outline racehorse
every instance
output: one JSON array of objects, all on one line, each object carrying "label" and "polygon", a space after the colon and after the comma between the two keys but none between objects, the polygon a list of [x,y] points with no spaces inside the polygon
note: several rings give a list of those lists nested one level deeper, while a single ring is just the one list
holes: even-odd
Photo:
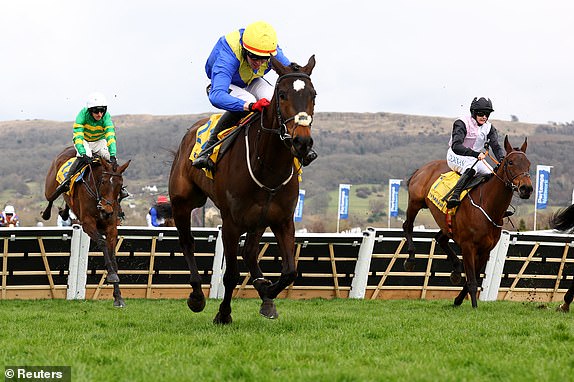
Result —
[{"label": "racehorse", "polygon": [[[123,173],[129,165],[129,161],[118,167],[100,158],[99,162],[92,161],[89,166],[88,171],[84,173],[82,182],[75,183],[71,197],[67,192],[63,194],[66,206],[63,212],[65,217],[72,210],[79,220],[82,228],[95,243],[98,249],[102,251],[107,271],[106,281],[113,284],[114,307],[124,307],[125,303],[121,295],[119,285],[118,268],[115,255],[115,249],[117,241],[117,226],[119,207],[118,197],[123,183]],[[58,196],[54,193],[58,185],[56,175],[62,164],[77,154],[74,148],[70,146],[63,150],[52,162],[45,180],[45,196],[49,203],[42,215],[43,219],[48,220],[51,216],[51,210],[53,203]]]},{"label": "racehorse", "polygon": [[[552,216],[550,220],[550,224],[551,228],[569,233],[573,233],[571,232],[574,231],[574,204],[566,208],[562,209],[558,211]],[[564,297],[564,303],[559,306],[558,309],[564,312],[569,312],[569,308],[574,298],[574,279],[571,284]]]},{"label": "racehorse", "polygon": [[[194,312],[201,312],[205,306],[205,298],[201,286],[201,280],[194,256],[194,240],[190,231],[190,217],[192,209],[203,206],[209,197],[220,210],[222,221],[222,234],[226,267],[223,281],[225,289],[224,296],[214,321],[217,325],[232,323],[231,310],[231,297],[240,277],[237,257],[240,235],[247,233],[241,254],[253,279],[253,284],[262,300],[260,312],[266,318],[275,319],[278,315],[273,299],[287,286],[295,280],[297,273],[294,256],[294,224],[293,217],[299,193],[298,166],[294,165],[294,158],[305,158],[312,147],[311,125],[316,94],[310,76],[315,64],[315,59],[312,55],[304,68],[294,63],[286,67],[271,56],[272,67],[278,75],[273,96],[268,107],[260,114],[254,114],[251,122],[244,126],[232,146],[218,162],[214,180],[207,178],[202,170],[194,168],[189,157],[195,142],[198,128],[206,123],[207,118],[197,122],[188,130],[176,152],[169,179],[169,193],[180,244],[189,267],[192,290],[187,301],[188,307]],[[268,226],[276,237],[282,260],[281,276],[273,283],[264,277],[258,264],[257,253],[260,239]]]},{"label": "racehorse", "polygon": [[506,155],[493,175],[487,180],[471,190],[452,217],[450,227],[445,215],[427,196],[431,187],[441,174],[451,171],[445,160],[433,161],[415,171],[408,181],[408,205],[403,229],[405,233],[409,256],[404,263],[405,270],[410,271],[414,270],[415,249],[412,237],[414,220],[420,209],[428,207],[440,229],[435,238],[440,247],[444,250],[453,266],[451,281],[455,285],[460,282],[462,267],[461,262],[448,243],[451,237],[461,248],[466,282],[454,302],[455,307],[461,305],[466,295],[470,295],[473,309],[477,307],[477,281],[480,277],[480,272],[488,260],[490,252],[499,241],[504,215],[516,190],[522,199],[529,199],[533,189],[529,173],[530,163],[526,155],[527,142],[526,138],[520,149],[513,149],[506,136],[504,142]]}]

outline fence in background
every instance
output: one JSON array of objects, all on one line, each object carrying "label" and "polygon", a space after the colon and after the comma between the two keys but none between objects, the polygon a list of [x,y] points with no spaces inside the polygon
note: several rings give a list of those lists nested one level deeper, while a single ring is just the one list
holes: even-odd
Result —
[{"label": "fence in background", "polygon": [[[361,234],[297,234],[295,253],[299,274],[295,282],[280,294],[280,298],[308,298],[423,299],[454,298],[461,288],[450,284],[450,264],[434,239],[435,231],[415,231],[413,237],[417,250],[415,271],[405,272],[402,264],[407,255],[402,230],[369,228]],[[112,286],[106,284],[103,255],[97,252],[79,226],[61,228],[52,227],[32,228],[0,228],[0,239],[2,243],[2,299],[54,298],[83,299],[111,298]],[[553,233],[504,232],[486,267],[480,297],[484,301],[499,299],[548,302],[561,300],[571,282],[574,271],[574,255],[570,250],[574,236]],[[122,293],[127,298],[185,298],[191,291],[187,266],[180,249],[175,228],[119,227],[117,254]],[[219,299],[223,294],[222,276],[224,271],[223,250],[219,230],[215,228],[194,228],[196,256],[205,295]],[[258,255],[263,273],[272,280],[279,276],[281,265],[277,246],[273,234],[265,234],[261,241]],[[241,260],[240,264],[241,280],[234,293],[235,297],[257,297],[246,268]]]}]

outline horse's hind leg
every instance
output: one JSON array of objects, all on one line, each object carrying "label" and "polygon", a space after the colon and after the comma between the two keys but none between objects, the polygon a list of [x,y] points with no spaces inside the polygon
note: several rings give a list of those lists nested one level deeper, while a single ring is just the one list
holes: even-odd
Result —
[{"label": "horse's hind leg", "polygon": [[403,266],[406,271],[410,272],[414,270],[415,264],[415,248],[413,240],[412,240],[414,224],[415,219],[420,209],[424,207],[424,203],[420,200],[416,200],[409,195],[409,200],[406,215],[406,219],[403,225],[403,229],[405,236],[407,244],[408,258],[404,261]]},{"label": "horse's hind leg", "polygon": [[435,237],[435,239],[439,245],[447,255],[447,258],[451,261],[453,269],[450,276],[450,280],[453,285],[460,285],[462,279],[461,274],[464,269],[463,264],[456,254],[452,249],[449,244],[449,237],[440,230]]},{"label": "horse's hind leg", "polygon": [[201,312],[205,306],[205,298],[201,284],[202,279],[199,273],[194,254],[194,239],[191,234],[191,212],[192,208],[191,203],[183,198],[176,196],[172,196],[172,206],[173,216],[178,233],[179,238],[179,242],[182,248],[183,254],[188,266],[190,273],[190,283],[192,290],[187,300],[188,307],[194,312]]},{"label": "horse's hind leg", "polygon": [[454,304],[456,306],[460,306],[468,293],[468,285],[469,284],[465,283],[462,289],[459,294],[455,297]]},{"label": "horse's hind leg", "polygon": [[232,323],[231,308],[231,302],[234,290],[238,283],[240,278],[237,256],[237,252],[238,242],[240,235],[235,229],[230,229],[223,221],[222,228],[222,233],[226,266],[225,272],[223,277],[224,291],[224,297],[219,307],[219,311],[213,321],[216,324],[228,324]]}]

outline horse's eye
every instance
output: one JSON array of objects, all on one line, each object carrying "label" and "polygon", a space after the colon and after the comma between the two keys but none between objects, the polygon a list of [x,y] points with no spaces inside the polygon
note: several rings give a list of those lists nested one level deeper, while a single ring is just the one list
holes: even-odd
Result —
[{"label": "horse's eye", "polygon": [[512,166],[513,165],[513,161],[511,160],[509,160],[508,164]]},{"label": "horse's eye", "polygon": [[286,100],[287,98],[287,96],[285,92],[283,91],[279,91],[279,93],[278,94],[280,99],[282,100]]}]

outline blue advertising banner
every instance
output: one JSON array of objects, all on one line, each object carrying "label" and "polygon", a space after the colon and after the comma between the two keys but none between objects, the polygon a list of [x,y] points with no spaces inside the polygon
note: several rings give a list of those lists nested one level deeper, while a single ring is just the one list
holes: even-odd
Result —
[{"label": "blue advertising banner", "polygon": [[338,209],[339,213],[339,219],[348,219],[349,209],[350,184],[340,184],[339,187],[339,205]]},{"label": "blue advertising banner", "polygon": [[536,188],[536,209],[545,209],[547,206],[549,186],[550,171],[551,167],[547,166],[537,165],[537,173],[536,180],[537,178]]},{"label": "blue advertising banner", "polygon": [[399,179],[389,179],[389,209],[391,217],[398,217],[398,203],[400,183],[402,181]]},{"label": "blue advertising banner", "polygon": [[302,221],[304,202],[305,194],[305,190],[300,189],[302,190],[299,190],[299,195],[297,204],[294,215],[294,221],[296,222],[300,222]]}]

